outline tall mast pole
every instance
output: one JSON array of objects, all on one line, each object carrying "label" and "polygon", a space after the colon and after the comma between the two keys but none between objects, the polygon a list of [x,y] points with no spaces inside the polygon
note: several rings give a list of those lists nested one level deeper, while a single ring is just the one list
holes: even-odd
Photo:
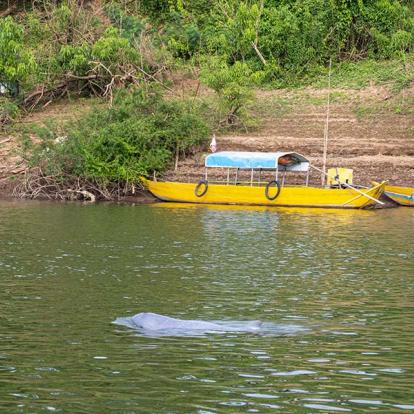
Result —
[{"label": "tall mast pole", "polygon": [[325,184],[326,171],[327,155],[328,146],[329,130],[329,125],[330,107],[330,103],[331,81],[331,74],[332,58],[330,58],[329,65],[329,71],[328,92],[327,103],[326,116],[326,120],[324,130],[324,134],[323,157],[323,164],[321,176],[321,182],[322,188]]}]

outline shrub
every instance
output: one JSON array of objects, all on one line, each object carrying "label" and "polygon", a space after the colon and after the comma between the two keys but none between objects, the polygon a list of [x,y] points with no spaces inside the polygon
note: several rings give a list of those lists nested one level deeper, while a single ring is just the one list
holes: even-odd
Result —
[{"label": "shrub", "polygon": [[20,112],[19,108],[10,98],[4,97],[0,97],[0,127],[1,127],[11,122],[17,118]]},{"label": "shrub", "polygon": [[112,108],[95,110],[73,123],[67,125],[64,133],[67,138],[62,142],[56,139],[57,134],[43,133],[44,142],[33,155],[33,163],[42,166],[45,172],[62,178],[73,175],[103,183],[124,182],[137,182],[142,175],[149,175],[155,171],[164,172],[178,149],[182,153],[190,153],[195,146],[204,144],[209,134],[209,130],[196,108],[185,101],[167,100],[155,89],[140,88],[131,92],[121,91],[115,96]]}]

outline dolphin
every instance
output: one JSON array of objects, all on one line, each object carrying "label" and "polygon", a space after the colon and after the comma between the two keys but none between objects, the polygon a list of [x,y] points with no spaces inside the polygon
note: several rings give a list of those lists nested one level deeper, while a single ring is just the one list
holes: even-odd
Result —
[{"label": "dolphin", "polygon": [[176,334],[181,335],[198,335],[213,332],[252,332],[250,333],[260,332],[262,321],[228,321],[224,322],[214,321],[190,320],[177,319],[171,317],[149,312],[142,312],[128,318],[117,318],[113,323],[137,329],[149,334],[163,335],[172,335]]},{"label": "dolphin", "polygon": [[225,330],[224,327],[216,323],[199,320],[183,320],[148,312],[143,312],[132,317],[132,320],[135,325],[141,329],[154,331],[159,330],[177,330],[175,329],[184,330],[182,329],[189,330],[214,331],[221,331]]},{"label": "dolphin", "polygon": [[286,324],[277,324],[272,322],[250,321],[236,321],[232,320],[220,321],[184,320],[149,312],[143,312],[130,317],[120,317],[114,320],[113,323],[131,328],[137,331],[142,335],[152,337],[175,336],[203,336],[210,333],[251,333],[259,335],[272,336],[288,336],[307,331],[310,329],[300,325]]}]

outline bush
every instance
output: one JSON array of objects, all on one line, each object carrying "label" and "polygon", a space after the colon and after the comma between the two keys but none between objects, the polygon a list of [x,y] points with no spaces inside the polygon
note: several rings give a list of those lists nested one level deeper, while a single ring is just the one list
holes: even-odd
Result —
[{"label": "bush", "polygon": [[56,132],[51,135],[49,130],[42,133],[43,143],[32,157],[32,164],[41,165],[45,173],[59,177],[76,176],[102,183],[125,182],[137,182],[142,175],[147,176],[156,171],[162,172],[166,169],[176,152],[189,153],[198,145],[204,144],[210,131],[196,109],[186,101],[165,100],[155,88],[148,89],[142,88],[130,92],[122,91],[117,94],[112,107],[105,110],[99,109],[68,125],[64,133],[66,137],[63,141],[57,138]]},{"label": "bush", "polygon": [[9,98],[5,97],[0,97],[0,127],[10,123],[18,117],[20,113],[19,107]]}]

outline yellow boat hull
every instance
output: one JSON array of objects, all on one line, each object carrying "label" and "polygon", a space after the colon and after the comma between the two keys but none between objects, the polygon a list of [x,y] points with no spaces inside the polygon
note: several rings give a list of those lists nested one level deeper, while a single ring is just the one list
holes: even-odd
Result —
[{"label": "yellow boat hull", "polygon": [[391,199],[397,203],[401,205],[414,207],[414,187],[403,187],[386,185],[384,191],[386,196],[387,196]]},{"label": "yellow boat hull", "polygon": [[265,194],[265,187],[261,186],[215,184],[209,182],[207,192],[201,198],[195,195],[196,184],[192,183],[166,182],[156,181],[143,179],[143,184],[154,196],[164,201],[210,204],[260,205],[269,206],[284,206],[330,208],[364,208],[374,205],[375,201],[358,192],[359,191],[373,198],[377,199],[383,194],[385,182],[370,188],[361,190],[321,188],[301,186],[288,186],[282,187],[279,196],[274,200],[269,200]]}]

